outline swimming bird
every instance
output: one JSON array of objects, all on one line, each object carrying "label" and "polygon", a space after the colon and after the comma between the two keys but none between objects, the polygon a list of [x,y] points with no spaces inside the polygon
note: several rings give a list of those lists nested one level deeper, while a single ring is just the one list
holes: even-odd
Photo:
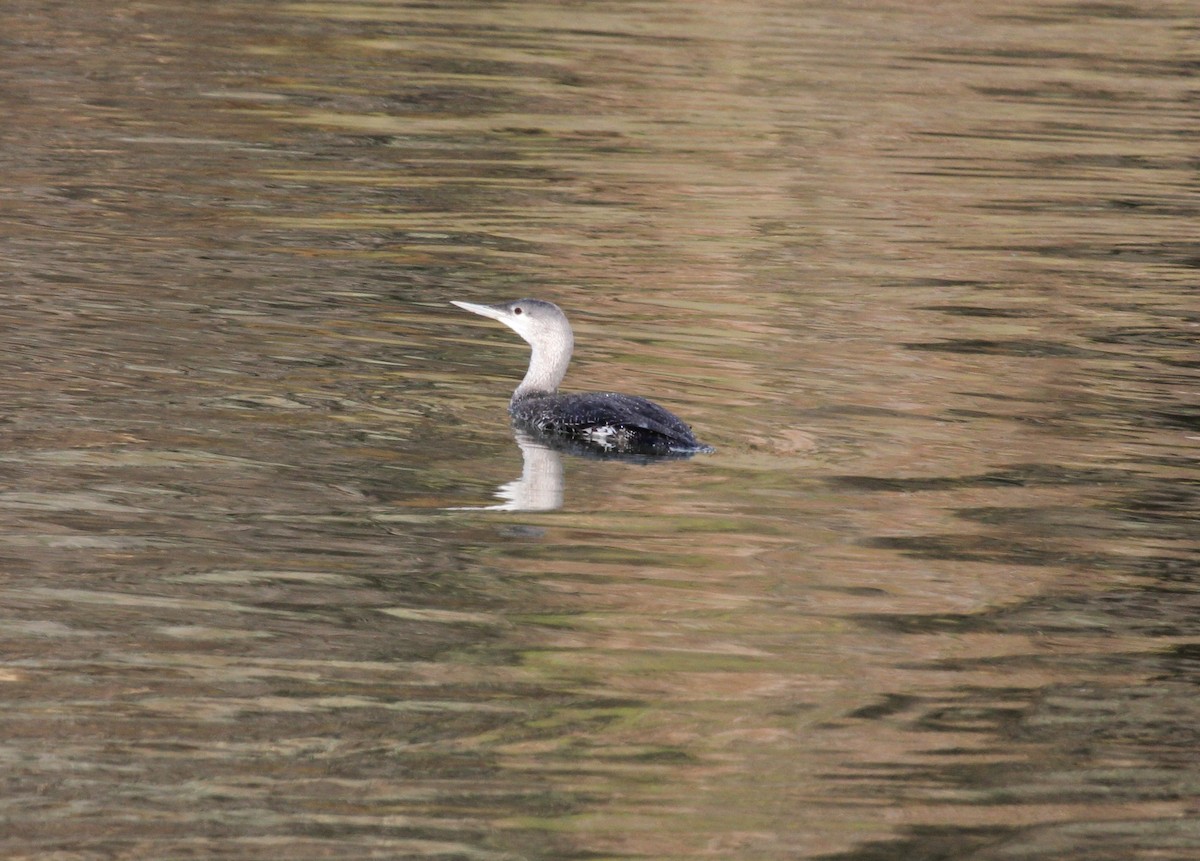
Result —
[{"label": "swimming bird", "polygon": [[558,387],[564,378],[573,350],[574,341],[572,330],[564,312],[552,302],[528,298],[492,305],[453,301],[457,307],[500,322],[517,332],[533,348],[528,370],[511,397],[509,411],[515,423],[548,435],[583,441],[605,452],[666,455],[711,452],[711,448],[698,441],[687,424],[666,409],[642,397],[609,392],[559,394]]}]

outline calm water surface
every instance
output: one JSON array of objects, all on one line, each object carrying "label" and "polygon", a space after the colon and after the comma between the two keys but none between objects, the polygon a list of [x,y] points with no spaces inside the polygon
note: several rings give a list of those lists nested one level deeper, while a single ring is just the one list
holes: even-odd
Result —
[{"label": "calm water surface", "polygon": [[[5,344],[0,595],[0,848],[6,858],[921,859],[1192,859],[1200,856],[1200,650],[1197,168],[1197,23],[1191,3],[810,3],[183,3],[60,4],[14,0],[0,35],[0,214]],[[503,412],[527,349],[509,332],[449,306],[448,300],[554,299],[573,315],[578,347],[568,386],[644,392],[685,416],[716,455],[640,466],[520,449]]]}]

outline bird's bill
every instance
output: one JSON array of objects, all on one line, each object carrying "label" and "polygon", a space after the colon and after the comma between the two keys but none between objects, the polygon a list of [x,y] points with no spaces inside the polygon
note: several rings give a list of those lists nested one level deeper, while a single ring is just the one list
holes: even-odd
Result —
[{"label": "bird's bill", "polygon": [[478,304],[455,300],[451,300],[451,304],[473,313],[493,319],[498,320],[502,320],[506,315],[506,310],[502,308],[494,306]]}]

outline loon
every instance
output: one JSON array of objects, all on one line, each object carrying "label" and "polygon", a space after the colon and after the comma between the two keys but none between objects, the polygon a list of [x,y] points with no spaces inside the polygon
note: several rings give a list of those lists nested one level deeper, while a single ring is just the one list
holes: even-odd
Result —
[{"label": "loon", "polygon": [[516,331],[533,348],[528,370],[511,397],[509,411],[515,423],[543,434],[582,441],[604,452],[663,455],[682,455],[711,452],[712,448],[698,441],[687,424],[672,413],[645,398],[610,392],[559,394],[557,390],[565,375],[573,350],[573,333],[566,316],[558,306],[550,302],[529,298],[491,305],[452,301],[457,307],[500,322]]}]

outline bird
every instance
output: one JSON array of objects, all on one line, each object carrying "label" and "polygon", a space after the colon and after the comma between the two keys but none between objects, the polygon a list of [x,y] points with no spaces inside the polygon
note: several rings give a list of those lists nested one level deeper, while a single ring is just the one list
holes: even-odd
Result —
[{"label": "bird", "polygon": [[646,398],[612,392],[558,393],[558,388],[564,378],[573,352],[574,336],[563,309],[549,301],[527,298],[496,304],[479,304],[452,299],[453,306],[500,322],[518,333],[532,348],[528,370],[510,398],[509,411],[516,425],[549,436],[582,442],[600,452],[676,456],[712,452],[713,448],[698,441],[685,421]]}]

